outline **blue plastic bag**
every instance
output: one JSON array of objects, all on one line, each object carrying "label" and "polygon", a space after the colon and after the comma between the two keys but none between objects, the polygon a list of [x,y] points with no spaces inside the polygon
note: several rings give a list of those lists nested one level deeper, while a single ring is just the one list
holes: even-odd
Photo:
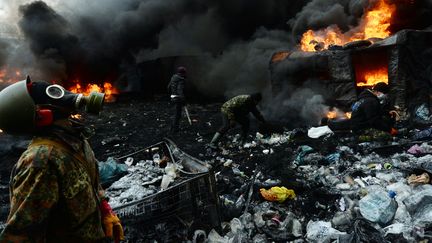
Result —
[{"label": "blue plastic bag", "polygon": [[109,157],[106,162],[99,162],[99,169],[100,181],[103,188],[109,187],[112,183],[116,181],[125,175],[128,174],[128,166],[124,164],[120,164],[115,161],[112,157]]}]

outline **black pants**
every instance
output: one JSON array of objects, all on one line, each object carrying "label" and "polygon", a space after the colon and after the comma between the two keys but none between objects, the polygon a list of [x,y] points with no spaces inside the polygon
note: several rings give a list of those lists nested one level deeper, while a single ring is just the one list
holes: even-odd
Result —
[{"label": "black pants", "polygon": [[182,110],[184,106],[184,102],[180,100],[174,100],[172,101],[171,102],[171,106],[172,104],[174,110],[173,111],[171,127],[171,131],[173,132],[177,132],[179,129],[179,125],[182,113]]},{"label": "black pants", "polygon": [[329,120],[328,123],[328,127],[333,131],[350,131],[352,128],[352,123],[350,119],[343,119],[339,120],[335,119],[336,120]]},{"label": "black pants", "polygon": [[250,121],[248,115],[238,116],[236,116],[234,120],[230,120],[227,116],[226,114],[222,113],[222,120],[223,124],[218,131],[221,135],[223,135],[229,130],[234,127],[235,127],[236,123],[239,123],[241,125],[242,131],[242,137],[244,140],[247,136],[249,131],[250,125]]}]

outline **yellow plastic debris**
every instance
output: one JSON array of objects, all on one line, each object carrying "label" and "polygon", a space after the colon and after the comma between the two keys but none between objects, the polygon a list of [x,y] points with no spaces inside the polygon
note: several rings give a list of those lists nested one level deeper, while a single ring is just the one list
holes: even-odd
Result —
[{"label": "yellow plastic debris", "polygon": [[288,189],[285,187],[273,187],[269,189],[268,190],[263,188],[260,189],[260,193],[265,200],[274,202],[275,201],[279,202],[280,203],[284,202],[287,199],[294,199],[296,196],[294,190]]},{"label": "yellow plastic debris", "polygon": [[418,176],[415,174],[410,175],[407,180],[408,180],[408,184],[413,185],[428,184],[430,182],[430,178],[428,173],[424,173]]}]

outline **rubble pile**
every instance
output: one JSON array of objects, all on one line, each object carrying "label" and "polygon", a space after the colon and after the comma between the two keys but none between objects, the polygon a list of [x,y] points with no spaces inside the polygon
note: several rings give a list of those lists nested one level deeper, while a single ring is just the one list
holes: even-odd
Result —
[{"label": "rubble pile", "polygon": [[[206,145],[220,124],[219,104],[190,106],[193,125],[184,125],[188,122],[183,120],[182,131],[171,137],[181,149],[211,166],[215,174],[217,192],[219,200],[219,215],[222,221],[221,228],[207,229],[177,225],[177,232],[190,231],[184,233],[188,238],[176,238],[180,241],[190,240],[216,242],[305,242],[330,242],[337,239],[341,242],[369,241],[384,242],[417,242],[431,239],[432,187],[430,183],[431,173],[432,145],[427,139],[423,143],[409,138],[393,138],[375,134],[365,134],[358,136],[346,134],[331,134],[314,139],[308,137],[306,129],[285,130],[281,133],[257,133],[249,137],[245,144],[240,144],[239,130],[235,130],[222,140],[218,151],[206,149]],[[125,155],[161,141],[170,127],[170,107],[162,100],[149,101],[135,100],[131,101],[108,104],[100,117],[90,118],[89,123],[95,124],[97,134],[92,139],[96,156],[102,161],[109,157]],[[126,175],[111,184],[107,190],[113,208],[160,192],[163,179],[168,173],[150,158],[142,160],[134,158],[137,163],[130,163],[131,159],[126,158],[119,161],[129,164]],[[5,199],[2,222],[7,214],[7,189],[9,169],[18,158],[25,146],[16,146],[12,149],[4,148],[8,151],[10,166],[2,168],[2,195]],[[164,237],[165,229],[161,223],[159,236]],[[159,235],[150,235],[146,239],[156,239]],[[253,123],[252,130],[260,129]],[[2,142],[8,137],[1,135]],[[128,120],[126,124],[122,121],[122,117]],[[20,145],[29,139],[22,139]],[[111,137],[117,139],[108,142]],[[131,230],[125,234],[134,234]]]},{"label": "rubble pile", "polygon": [[155,165],[154,161],[147,160],[149,161],[139,161],[136,165],[128,167],[128,174],[121,178],[117,181],[113,183],[110,187],[106,189],[106,194],[110,199],[110,203],[112,207],[117,207],[127,203],[135,201],[156,193],[161,191],[161,183],[163,176],[165,172],[164,168],[160,168],[159,165]]},{"label": "rubble pile", "polygon": [[[251,142],[235,148],[237,137],[233,136],[221,156],[215,159],[225,167],[216,177],[219,184],[232,184],[228,188],[235,188],[231,193],[223,194],[229,190],[221,192],[222,210],[233,214],[224,216],[224,235],[213,230],[208,237],[210,242],[263,242],[285,240],[305,240],[313,242],[327,242],[338,239],[342,242],[350,242],[354,240],[389,242],[396,240],[412,242],[430,238],[429,232],[432,221],[431,197],[432,187],[429,182],[432,155],[428,154],[431,150],[432,146],[427,143],[416,144],[405,152],[384,156],[369,151],[380,148],[404,149],[405,140],[393,140],[387,141],[391,146],[383,142],[360,142],[356,146],[352,146],[354,138],[335,138],[333,134],[317,142],[312,139],[298,143],[301,139],[295,139],[296,131],[282,134],[274,134],[265,138],[259,132]],[[265,158],[284,148],[291,148],[293,153],[284,155],[290,159],[276,162],[278,166],[277,170],[291,169],[294,177],[289,180],[260,171],[255,180],[247,162],[233,160],[230,156],[234,156],[235,151],[248,149],[251,157],[257,157],[255,169],[262,170],[269,165]],[[297,198],[287,200],[282,203],[276,202],[266,202],[266,198],[259,194],[259,188],[269,188],[273,186],[283,186],[294,189]],[[315,144],[325,144],[326,140],[340,143],[332,150]],[[248,183],[252,183],[254,196],[247,206],[248,194]],[[353,148],[344,145],[348,141]]]}]

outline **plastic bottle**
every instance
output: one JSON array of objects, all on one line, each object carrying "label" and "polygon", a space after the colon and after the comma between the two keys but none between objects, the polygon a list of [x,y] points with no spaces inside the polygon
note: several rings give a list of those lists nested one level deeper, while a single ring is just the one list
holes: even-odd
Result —
[{"label": "plastic bottle", "polygon": [[153,156],[153,160],[155,164],[159,164],[160,160],[160,155],[157,153],[156,152]]},{"label": "plastic bottle", "polygon": [[363,198],[359,202],[360,212],[364,218],[372,222],[379,223],[385,225],[393,219],[397,209],[398,205],[394,198],[397,194],[393,191],[389,191],[388,193],[382,190],[370,190],[370,193]]}]

